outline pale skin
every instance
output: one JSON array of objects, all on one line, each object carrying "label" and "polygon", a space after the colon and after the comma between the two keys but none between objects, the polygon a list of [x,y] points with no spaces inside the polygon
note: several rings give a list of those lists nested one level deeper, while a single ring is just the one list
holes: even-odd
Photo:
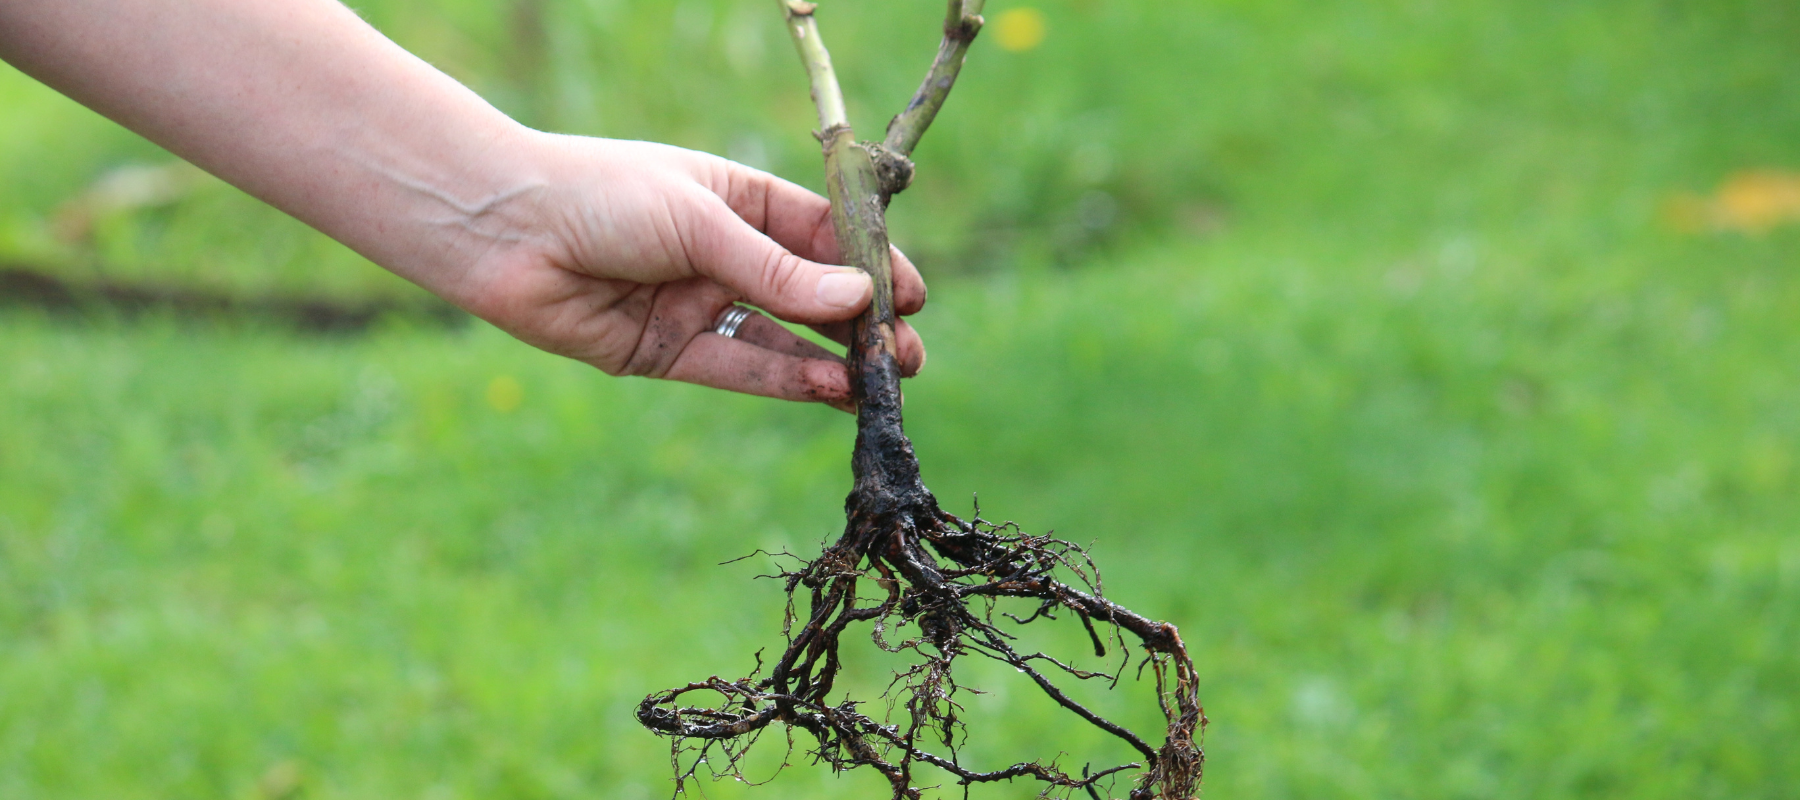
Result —
[{"label": "pale skin", "polygon": [[[712,332],[713,321],[728,304],[741,300],[788,322],[806,324],[841,342],[873,293],[867,273],[834,264],[839,258],[826,199],[792,183],[715,156],[654,143],[554,135],[523,127],[452,79],[388,40],[335,0],[0,0],[0,59],[342,242],[372,260],[537,347],[590,364],[610,374],[658,377],[769,397],[847,406],[851,387],[843,360],[758,313],[731,339]],[[901,315],[919,311],[927,293],[916,268],[895,253],[895,299]],[[910,376],[922,366],[926,353],[916,332],[902,321],[896,336],[903,369]]]}]

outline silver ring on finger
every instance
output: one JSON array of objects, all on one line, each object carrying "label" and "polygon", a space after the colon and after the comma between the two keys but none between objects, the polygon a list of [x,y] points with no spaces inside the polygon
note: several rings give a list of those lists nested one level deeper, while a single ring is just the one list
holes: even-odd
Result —
[{"label": "silver ring on finger", "polygon": [[717,317],[712,331],[728,338],[733,338],[741,326],[753,313],[749,308],[734,304],[725,308]]}]

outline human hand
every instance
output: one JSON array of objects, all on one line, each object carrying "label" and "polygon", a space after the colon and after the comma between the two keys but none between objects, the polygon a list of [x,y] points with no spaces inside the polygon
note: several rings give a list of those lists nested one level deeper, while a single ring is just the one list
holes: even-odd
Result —
[{"label": "human hand", "polygon": [[[843,405],[850,400],[850,377],[842,359],[760,314],[752,314],[732,338],[713,332],[713,323],[726,307],[742,301],[789,323],[805,323],[834,341],[848,343],[851,321],[868,303],[874,288],[860,268],[841,267],[827,198],[743,164],[663,144],[530,133],[543,182],[508,201],[498,240],[518,240],[475,265],[472,279],[451,298],[520,339],[616,375],[645,375],[758,395]],[[913,314],[925,305],[925,284],[911,262],[895,249],[895,305],[899,315]],[[899,323],[898,346],[902,371],[910,378],[925,363],[925,347],[909,324]]]},{"label": "human hand", "polygon": [[[529,344],[582,361],[613,375],[641,375],[790,400],[827,402],[844,408],[850,399],[850,381],[843,359],[760,314],[752,314],[731,338],[712,332],[720,311],[742,300],[780,319],[809,326],[839,343],[848,343],[851,319],[869,304],[873,290],[866,272],[834,265],[840,258],[826,198],[772,175],[711,155],[660,144],[531,133],[527,135],[541,181],[468,220],[500,243],[445,295]],[[899,315],[915,314],[924,304],[927,292],[917,269],[896,250],[894,254],[895,302]],[[909,378],[924,364],[925,350],[917,333],[903,321],[896,332],[902,370]]]},{"label": "human hand", "polygon": [[[60,0],[55,3],[0,3],[0,57],[355,249],[373,261],[439,294],[530,343],[613,373],[667,378],[771,397],[848,405],[851,384],[841,359],[760,315],[745,321],[733,339],[710,332],[720,310],[741,299],[789,322],[807,324],[842,343],[873,290],[862,271],[829,265],[840,260],[826,200],[789,182],[717,157],[664,145],[544,134],[519,126],[460,84],[387,40],[336,0]],[[923,306],[926,291],[915,267],[895,253],[895,309],[909,315]],[[916,372],[926,357],[918,335],[902,322],[896,344],[904,375]]]}]

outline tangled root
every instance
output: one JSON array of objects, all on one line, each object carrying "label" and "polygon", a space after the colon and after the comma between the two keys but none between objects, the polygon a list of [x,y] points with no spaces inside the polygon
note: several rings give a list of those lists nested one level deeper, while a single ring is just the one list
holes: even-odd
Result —
[{"label": "tangled root", "polygon": [[[671,739],[677,794],[705,763],[715,776],[740,775],[736,766],[763,730],[775,722],[806,731],[818,742],[812,754],[838,771],[870,766],[889,780],[893,800],[918,800],[912,767],[923,762],[953,774],[961,786],[1030,777],[1044,784],[1043,795],[1081,790],[1098,800],[1097,782],[1128,770],[1142,770],[1128,800],[1188,800],[1198,793],[1203,757],[1197,739],[1207,721],[1198,699],[1195,670],[1175,625],[1146,618],[1102,597],[1099,572],[1082,547],[1053,537],[1024,534],[1012,523],[991,524],[975,513],[967,522],[943,511],[920,480],[917,459],[902,430],[897,393],[898,374],[890,355],[863,364],[857,377],[869,382],[859,414],[859,432],[852,463],[857,482],[846,503],[848,521],[844,534],[817,557],[781,574],[790,600],[783,630],[788,645],[764,678],[760,652],[752,675],[731,683],[716,677],[649,695],[636,708],[642,725]],[[1040,759],[988,772],[961,766],[953,745],[962,729],[952,663],[967,653],[1009,664],[1029,677],[1050,699],[1082,719],[1131,745],[1143,759],[1074,777]],[[1125,645],[1130,633],[1144,653],[1137,672],[1151,669],[1167,728],[1160,748],[1083,706],[1054,685],[1046,673],[1118,683],[1130,656],[1112,674],[1082,670],[1041,652],[1019,653],[992,617],[998,598],[1027,598],[1040,603],[1029,617],[1001,614],[1021,626],[1068,611],[1080,618],[1098,656],[1105,656],[1107,639]],[[901,724],[873,719],[848,700],[832,706],[827,699],[840,670],[839,641],[851,624],[871,622],[873,643],[890,653],[912,652],[920,661],[897,673],[886,694],[890,709],[905,708]],[[884,633],[915,624],[918,636],[890,644]],[[859,605],[859,587],[872,583],[886,598]],[[712,705],[682,705],[697,692],[717,696]],[[922,748],[921,735],[942,743],[949,757]],[[802,592],[809,607],[803,616],[795,608]],[[1109,626],[1104,640],[1096,625]]]},{"label": "tangled root", "polygon": [[[903,514],[853,515],[848,531],[817,558],[781,575],[791,599],[784,629],[788,647],[763,678],[761,658],[753,675],[731,683],[716,677],[650,695],[638,706],[637,717],[648,729],[672,739],[679,792],[711,754],[714,775],[730,774],[759,732],[776,721],[805,730],[818,742],[813,756],[839,770],[869,765],[889,780],[893,800],[917,800],[912,765],[926,762],[955,776],[961,786],[1026,777],[1045,783],[1044,792],[1081,789],[1098,799],[1096,783],[1119,772],[1143,769],[1129,800],[1186,800],[1197,794],[1203,755],[1195,740],[1206,721],[1198,699],[1193,665],[1174,625],[1145,618],[1100,596],[1098,572],[1082,548],[1063,540],[1021,533],[1012,523],[993,525],[977,517],[965,522],[933,505]],[[1143,759],[1075,777],[1039,760],[990,771],[977,771],[921,747],[922,735],[951,748],[961,727],[952,664],[963,654],[975,654],[1009,664],[1027,675],[1056,703],[1135,748]],[[1033,598],[1041,603],[1028,618],[1002,614],[1021,626],[1068,610],[1080,618],[1099,656],[1107,650],[1095,623],[1112,627],[1112,639],[1123,642],[1120,630],[1134,635],[1154,676],[1168,731],[1160,748],[1079,704],[1052,683],[1046,673],[1117,682],[1119,674],[1084,671],[1043,653],[1019,653],[993,619],[993,598]],[[895,675],[887,697],[906,712],[899,725],[870,718],[849,701],[833,705],[826,700],[840,671],[839,640],[851,624],[872,622],[872,640],[885,651],[915,653],[921,661]],[[858,606],[858,586],[867,582],[883,590],[886,599]],[[889,644],[883,633],[910,624],[917,625],[917,637]],[[704,691],[719,698],[711,705],[682,705],[685,697]],[[793,607],[802,592],[810,605],[803,618]],[[698,750],[684,769],[682,750]],[[1071,574],[1080,588],[1058,577]]]}]

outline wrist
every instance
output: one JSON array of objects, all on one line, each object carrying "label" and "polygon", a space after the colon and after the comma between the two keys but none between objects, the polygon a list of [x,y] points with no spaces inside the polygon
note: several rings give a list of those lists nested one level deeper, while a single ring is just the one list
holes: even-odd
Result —
[{"label": "wrist", "polygon": [[558,173],[553,161],[553,146],[548,135],[509,121],[482,137],[482,148],[453,164],[427,164],[423,170],[381,169],[400,202],[396,208],[397,226],[418,231],[417,240],[380,264],[480,317],[491,318],[496,282],[520,261],[544,259],[555,243],[549,211]]}]

